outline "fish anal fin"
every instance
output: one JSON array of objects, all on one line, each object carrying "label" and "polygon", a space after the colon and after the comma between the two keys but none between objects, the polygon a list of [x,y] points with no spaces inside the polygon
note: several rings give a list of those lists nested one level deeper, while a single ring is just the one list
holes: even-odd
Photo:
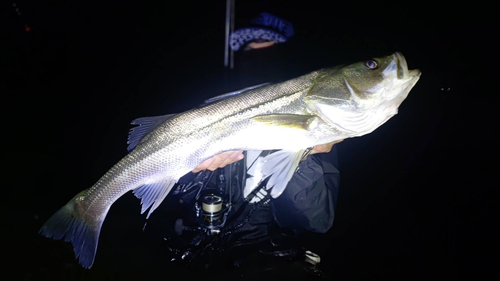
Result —
[{"label": "fish anal fin", "polygon": [[148,184],[143,185],[133,190],[133,194],[138,198],[141,199],[141,203],[142,207],[141,210],[141,214],[142,214],[149,209],[149,211],[146,218],[148,218],[161,203],[165,198],[168,194],[177,181],[166,179],[160,181]]}]

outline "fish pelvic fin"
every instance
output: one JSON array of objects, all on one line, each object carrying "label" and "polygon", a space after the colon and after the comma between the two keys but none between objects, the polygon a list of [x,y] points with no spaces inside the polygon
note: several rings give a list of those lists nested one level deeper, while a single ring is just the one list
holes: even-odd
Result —
[{"label": "fish pelvic fin", "polygon": [[300,161],[303,157],[307,149],[302,149],[297,151],[281,150],[267,155],[263,160],[262,170],[263,178],[269,177],[266,187],[267,190],[272,189],[270,193],[273,198],[279,197],[285,189],[296,171]]},{"label": "fish pelvic fin", "polygon": [[73,244],[75,255],[79,262],[84,268],[88,269],[92,267],[95,258],[101,226],[108,211],[107,208],[104,213],[97,216],[102,219],[96,219],[96,216],[85,212],[79,212],[79,203],[89,190],[85,190],[77,195],[51,217],[41,228],[39,233],[44,236],[55,240],[59,240],[65,237],[65,241]]}]

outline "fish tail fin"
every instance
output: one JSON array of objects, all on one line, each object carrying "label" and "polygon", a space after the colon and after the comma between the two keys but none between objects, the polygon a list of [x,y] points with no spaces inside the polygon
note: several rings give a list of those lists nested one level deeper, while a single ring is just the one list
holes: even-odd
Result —
[{"label": "fish tail fin", "polygon": [[81,197],[86,195],[87,189],[77,195],[51,217],[42,227],[39,232],[42,236],[59,240],[65,237],[65,241],[73,244],[75,254],[75,258],[79,259],[79,263],[85,268],[91,268],[95,258],[101,226],[108,210],[107,209],[97,218],[85,212],[79,212],[78,203]]}]

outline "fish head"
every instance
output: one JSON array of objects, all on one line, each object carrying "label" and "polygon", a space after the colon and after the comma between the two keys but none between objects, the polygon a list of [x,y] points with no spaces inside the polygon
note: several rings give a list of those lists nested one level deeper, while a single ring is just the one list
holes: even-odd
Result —
[{"label": "fish head", "polygon": [[312,113],[318,115],[330,125],[342,131],[347,136],[360,136],[371,132],[397,113],[399,107],[406,98],[409,92],[417,82],[421,73],[418,69],[409,70],[405,59],[401,53],[395,53],[388,56],[355,63],[344,67],[324,70],[318,75],[314,84],[309,90],[304,99],[307,106]]}]

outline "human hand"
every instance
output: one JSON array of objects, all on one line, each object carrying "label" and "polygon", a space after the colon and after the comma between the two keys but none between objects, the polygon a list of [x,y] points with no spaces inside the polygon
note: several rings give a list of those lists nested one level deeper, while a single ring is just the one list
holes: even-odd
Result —
[{"label": "human hand", "polygon": [[243,159],[244,155],[243,156],[243,151],[239,150],[240,151],[230,151],[224,152],[208,159],[203,162],[198,166],[194,169],[192,171],[193,173],[197,173],[203,170],[208,170],[213,171],[217,169],[218,168],[222,168],[228,165]]},{"label": "human hand", "polygon": [[344,140],[340,140],[329,143],[314,146],[313,149],[310,154],[325,153],[329,153],[335,144],[342,142]]},{"label": "human hand", "polygon": [[[198,166],[192,170],[193,173],[197,173],[203,170],[208,170],[213,171],[218,168],[222,168],[228,165],[236,162],[244,158],[243,152],[241,151],[230,151],[224,152],[208,159],[203,162]],[[335,141],[330,143],[319,145],[314,146],[310,154],[325,153],[330,152],[334,144],[342,142],[344,140]]]}]

